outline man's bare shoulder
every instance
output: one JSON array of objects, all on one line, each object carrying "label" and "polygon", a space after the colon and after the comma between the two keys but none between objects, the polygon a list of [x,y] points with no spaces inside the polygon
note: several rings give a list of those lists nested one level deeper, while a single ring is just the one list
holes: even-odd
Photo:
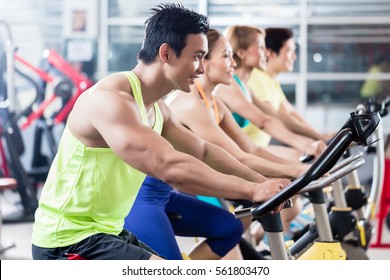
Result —
[{"label": "man's bare shoulder", "polygon": [[78,99],[69,117],[68,122],[69,127],[75,136],[87,144],[91,144],[91,140],[99,142],[100,138],[99,128],[108,126],[105,124],[125,122],[131,115],[138,115],[138,110],[130,89],[129,82],[127,81],[128,85],[126,87],[126,76],[124,79],[120,76],[113,75],[101,80],[87,91],[82,94]]},{"label": "man's bare shoulder", "polygon": [[107,107],[111,104],[119,105],[122,104],[127,104],[124,101],[134,102],[134,98],[133,98],[130,84],[126,76],[118,73],[107,76],[100,80],[92,87],[81,95],[77,102],[77,106],[75,106],[75,111],[79,105],[84,110],[88,109],[83,107],[87,107],[91,110],[95,109],[93,105],[97,106],[97,110],[101,110],[100,106]]},{"label": "man's bare shoulder", "polygon": [[103,78],[96,83],[96,88],[100,90],[121,91],[125,91],[131,93],[131,88],[130,83],[128,79],[124,74],[120,73],[114,73]]}]

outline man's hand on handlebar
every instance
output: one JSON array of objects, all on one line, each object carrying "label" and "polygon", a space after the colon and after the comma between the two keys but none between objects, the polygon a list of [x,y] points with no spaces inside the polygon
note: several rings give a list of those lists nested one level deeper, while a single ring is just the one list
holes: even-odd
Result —
[{"label": "man's hand on handlebar", "polygon": [[324,141],[320,140],[319,140],[312,143],[308,146],[306,148],[304,152],[304,154],[309,155],[311,155],[315,157],[316,158],[324,151],[327,146]]},{"label": "man's hand on handlebar", "polygon": [[337,131],[329,133],[325,133],[322,135],[322,139],[320,139],[324,141],[324,142],[329,144],[332,139],[336,136],[337,132]]},{"label": "man's hand on handlebar", "polygon": [[[292,182],[291,181],[287,179],[270,179],[263,183],[259,185],[259,186],[256,190],[253,200],[255,202],[263,202],[271,198],[278,193],[288,185]],[[276,213],[277,213],[281,211],[283,208],[283,203],[277,207],[271,212]]]}]

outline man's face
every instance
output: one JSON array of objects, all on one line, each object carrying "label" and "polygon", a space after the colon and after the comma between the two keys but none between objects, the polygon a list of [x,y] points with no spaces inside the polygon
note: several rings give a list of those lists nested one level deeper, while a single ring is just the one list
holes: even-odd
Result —
[{"label": "man's face", "polygon": [[204,73],[204,69],[203,60],[208,50],[207,43],[207,37],[202,34],[189,34],[186,41],[186,45],[182,51],[180,56],[173,55],[169,61],[166,67],[167,72],[167,76],[170,80],[174,89],[178,89],[186,92],[190,92],[190,85],[194,84],[194,80]]},{"label": "man's face", "polygon": [[291,37],[291,39],[287,40],[279,52],[279,55],[275,54],[274,61],[275,59],[275,64],[277,64],[280,71],[281,72],[289,72],[293,71],[294,67],[294,63],[297,57],[296,54],[296,46],[294,41]]}]

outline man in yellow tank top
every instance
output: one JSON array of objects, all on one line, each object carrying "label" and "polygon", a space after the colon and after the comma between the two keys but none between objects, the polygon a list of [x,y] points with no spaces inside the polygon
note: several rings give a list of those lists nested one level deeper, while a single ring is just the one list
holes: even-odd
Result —
[{"label": "man in yellow tank top", "polygon": [[[157,253],[123,228],[124,219],[130,210],[146,174],[157,178],[187,193],[257,201],[265,201],[283,189],[290,181],[282,179],[268,180],[231,157],[227,152],[194,135],[176,121],[168,107],[159,99],[175,89],[188,92],[195,79],[204,72],[202,60],[207,52],[207,43],[205,34],[209,28],[208,19],[204,16],[184,8],[181,4],[166,3],[153,8],[153,14],[147,21],[145,37],[139,56],[139,62],[132,71],[113,74],[102,79],[79,97],[70,115],[56,155],[43,188],[35,218],[32,237],[32,253],[34,259],[160,259]],[[282,205],[274,210],[280,211]]]}]

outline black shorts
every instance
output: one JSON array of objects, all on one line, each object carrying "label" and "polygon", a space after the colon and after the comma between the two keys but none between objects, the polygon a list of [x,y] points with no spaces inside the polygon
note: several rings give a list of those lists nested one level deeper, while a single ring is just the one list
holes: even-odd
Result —
[{"label": "black shorts", "polygon": [[34,260],[69,260],[76,259],[99,260],[149,260],[152,254],[159,255],[155,251],[145,244],[137,239],[136,236],[124,229],[118,236],[110,234],[101,233],[93,235],[71,246],[56,248],[44,248],[32,245],[32,256]]}]

